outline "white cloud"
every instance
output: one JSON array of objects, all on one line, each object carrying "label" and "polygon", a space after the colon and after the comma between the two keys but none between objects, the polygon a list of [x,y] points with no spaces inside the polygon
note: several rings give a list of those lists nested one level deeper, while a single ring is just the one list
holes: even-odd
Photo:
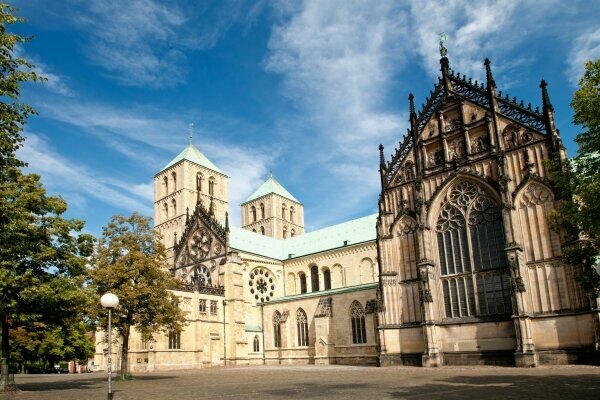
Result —
[{"label": "white cloud", "polygon": [[55,152],[42,136],[28,132],[26,135],[27,139],[23,147],[18,150],[18,157],[29,163],[28,170],[40,174],[45,183],[51,191],[60,193],[68,200],[80,206],[84,205],[84,198],[97,200],[121,210],[138,211],[147,215],[153,215],[152,206],[152,196],[148,196],[147,191],[138,189],[146,186],[129,182],[121,182],[114,179],[101,176],[90,170],[86,166],[72,162]]},{"label": "white cloud", "polygon": [[567,76],[570,82],[574,86],[576,87],[583,74],[585,61],[595,60],[600,57],[600,28],[593,28],[582,33],[575,39],[572,45],[572,48],[569,54],[569,59],[567,72]]},{"label": "white cloud", "polygon": [[237,22],[251,23],[262,10],[262,0],[256,3],[235,1],[217,2],[218,8],[206,3],[197,5],[181,1],[131,0],[125,2],[117,0],[106,0],[88,3],[74,16],[75,23],[85,31],[87,36],[86,54],[90,61],[104,69],[108,76],[124,85],[160,88],[176,86],[184,82],[189,69],[186,51],[210,48]]}]

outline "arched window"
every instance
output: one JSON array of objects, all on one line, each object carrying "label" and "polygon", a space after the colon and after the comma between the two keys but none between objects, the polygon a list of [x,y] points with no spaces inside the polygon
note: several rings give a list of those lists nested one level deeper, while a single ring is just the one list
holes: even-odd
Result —
[{"label": "arched window", "polygon": [[261,226],[260,228],[262,236],[263,235],[265,235],[265,230],[264,226]]},{"label": "arched window", "polygon": [[260,351],[260,347],[259,336],[257,335],[255,335],[253,343],[253,350],[255,353]]},{"label": "arched window", "polygon": [[499,209],[484,192],[469,182],[459,181],[448,193],[439,214],[436,226],[440,269],[445,308],[445,318],[452,319],[484,315],[507,314],[511,312],[509,277],[505,252],[505,241],[501,213]]},{"label": "arched window", "polygon": [[310,269],[311,275],[311,291],[315,292],[319,291],[319,284],[318,267],[313,265]]},{"label": "arched window", "polygon": [[294,220],[294,207],[292,206],[290,206],[290,222],[293,222]]},{"label": "arched window", "polygon": [[281,314],[277,311],[274,312],[272,321],[273,323],[273,341],[274,347],[279,348],[281,347]]},{"label": "arched window", "polygon": [[168,205],[165,201],[165,203],[163,203],[163,219],[167,219],[168,217]]},{"label": "arched window", "polygon": [[326,269],[323,269],[323,278],[324,288],[322,289],[326,290],[331,289],[331,274],[329,269],[328,268],[324,268]]},{"label": "arched window", "polygon": [[364,310],[361,305],[358,301],[353,301],[350,307],[351,324],[352,332],[352,340],[353,344],[367,343],[367,338],[365,320],[365,315]]},{"label": "arched window", "polygon": [[297,333],[298,343],[298,347],[305,346],[309,346],[308,327],[307,316],[303,309],[299,308],[296,314]]},{"label": "arched window", "polygon": [[302,272],[299,273],[300,287],[300,293],[306,293],[307,291],[307,285],[306,274]]},{"label": "arched window", "polygon": [[287,238],[287,228],[285,225],[283,228],[283,237],[284,239]]},{"label": "arched window", "polygon": [[177,207],[176,200],[174,199],[171,200],[172,215],[175,216],[177,215]]},{"label": "arched window", "polygon": [[173,191],[176,191],[177,189],[177,177],[175,172],[173,172],[172,175],[173,187]]},{"label": "arched window", "polygon": [[164,195],[167,195],[168,193],[168,178],[169,177],[165,176],[163,178],[163,183]]},{"label": "arched window", "polygon": [[257,207],[253,206],[251,207],[252,221],[252,222],[256,222],[257,220],[257,215],[256,208]]},{"label": "arched window", "polygon": [[282,218],[282,219],[286,220],[286,205],[284,204],[283,203],[281,212]]},{"label": "arched window", "polygon": [[290,236],[293,237],[295,236],[295,229],[292,229],[291,232]]},{"label": "arched window", "polygon": [[196,188],[198,192],[202,192],[202,185],[203,177],[201,173],[198,173],[196,177]]},{"label": "arched window", "polygon": [[209,195],[212,196],[214,195],[214,190],[215,182],[213,177],[210,177],[209,180]]},{"label": "arched window", "polygon": [[260,206],[261,215],[261,219],[265,219],[265,207],[263,203],[261,203]]}]

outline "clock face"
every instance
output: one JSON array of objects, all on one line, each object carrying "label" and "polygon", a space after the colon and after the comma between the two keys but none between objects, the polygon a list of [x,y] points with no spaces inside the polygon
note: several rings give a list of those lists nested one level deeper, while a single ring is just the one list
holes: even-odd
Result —
[{"label": "clock face", "polygon": [[199,261],[205,258],[209,253],[211,246],[211,238],[206,230],[201,230],[194,233],[190,241],[190,254],[191,258],[195,261]]}]

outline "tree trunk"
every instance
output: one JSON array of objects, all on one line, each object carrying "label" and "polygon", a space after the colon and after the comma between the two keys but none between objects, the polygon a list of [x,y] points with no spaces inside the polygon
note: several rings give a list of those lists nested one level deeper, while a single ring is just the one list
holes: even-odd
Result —
[{"label": "tree trunk", "polygon": [[123,326],[122,335],[122,344],[121,359],[120,374],[121,380],[129,379],[130,375],[128,369],[128,347],[130,331],[130,326],[126,324]]},{"label": "tree trunk", "polygon": [[1,321],[2,329],[2,340],[1,353],[0,372],[1,372],[0,379],[0,392],[15,391],[16,387],[13,382],[10,378],[9,371],[9,365],[8,363],[10,351],[9,340],[9,322],[8,315],[4,314]]}]

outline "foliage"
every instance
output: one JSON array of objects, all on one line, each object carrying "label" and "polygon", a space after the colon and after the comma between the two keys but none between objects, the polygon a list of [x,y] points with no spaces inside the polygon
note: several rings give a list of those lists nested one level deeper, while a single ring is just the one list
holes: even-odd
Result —
[{"label": "foliage", "polygon": [[26,120],[34,111],[31,107],[18,101],[21,83],[44,80],[32,71],[33,66],[23,59],[14,56],[15,47],[30,40],[8,32],[7,26],[24,20],[13,15],[15,9],[0,2],[0,244],[0,323],[2,327],[2,374],[0,382],[0,391],[11,389],[8,374],[7,361],[10,351],[10,327],[25,329],[35,326],[45,327],[47,335],[59,326],[68,325],[76,326],[81,320],[81,316],[88,299],[83,294],[83,277],[86,258],[92,248],[93,238],[89,235],[79,235],[83,225],[83,221],[63,219],[63,215],[67,208],[66,202],[61,198],[47,195],[37,175],[23,173],[20,168],[26,165],[17,158],[15,153],[24,140],[21,133]]},{"label": "foliage", "polygon": [[594,297],[600,296],[600,276],[597,270],[600,251],[600,185],[600,118],[600,60],[587,62],[585,72],[579,83],[579,89],[575,92],[571,105],[574,110],[574,123],[586,129],[575,138],[579,146],[579,152],[566,169],[554,164],[551,168],[551,174],[560,195],[556,210],[552,216],[553,226],[560,231],[565,239],[564,256],[568,263],[584,266],[582,282],[587,292]]},{"label": "foliage", "polygon": [[[114,216],[103,230],[103,235],[99,243],[90,274],[94,286],[98,294],[110,292],[119,297],[119,308],[113,315],[113,327],[122,337],[121,378],[128,377],[128,353],[129,337],[133,326],[146,341],[152,339],[156,332],[181,331],[185,321],[184,315],[177,305],[175,296],[167,290],[176,288],[179,282],[167,271],[166,250],[150,225],[149,219],[134,212],[130,217]],[[98,315],[106,315],[105,311],[98,309]],[[106,321],[102,318],[101,325],[106,327]]]}]

